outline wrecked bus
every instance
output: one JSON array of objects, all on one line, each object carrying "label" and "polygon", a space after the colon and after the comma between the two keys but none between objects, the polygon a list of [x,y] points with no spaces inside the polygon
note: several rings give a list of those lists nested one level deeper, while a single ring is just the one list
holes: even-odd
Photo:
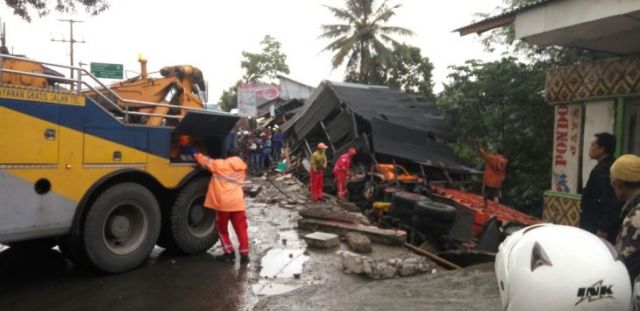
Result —
[{"label": "wrecked bus", "polygon": [[[311,147],[322,141],[330,147],[325,151],[330,162],[353,147],[360,150],[353,160],[355,170],[360,173],[348,183],[350,201],[357,203],[365,214],[382,226],[399,227],[408,231],[408,242],[441,250],[467,248],[481,249],[488,252],[494,252],[505,235],[519,227],[538,223],[539,220],[508,207],[492,202],[486,207],[480,195],[458,189],[467,188],[473,184],[472,175],[482,174],[456,156],[446,142],[452,138],[452,129],[435,105],[423,102],[420,98],[388,87],[339,82],[323,81],[314,91],[296,116],[283,125],[292,159],[308,158],[312,151]],[[326,178],[327,186],[331,187],[331,178]]]}]

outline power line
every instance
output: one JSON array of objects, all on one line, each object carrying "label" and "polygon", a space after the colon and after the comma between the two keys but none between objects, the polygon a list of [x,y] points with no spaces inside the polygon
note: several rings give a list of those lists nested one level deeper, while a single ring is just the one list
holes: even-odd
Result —
[{"label": "power line", "polygon": [[[74,44],[77,43],[85,43],[85,41],[75,40],[73,31],[73,27],[74,23],[79,23],[84,22],[79,20],[65,19],[59,19],[59,21],[64,22],[68,22],[70,26],[70,33],[69,40],[63,39],[51,39],[52,42],[58,42],[69,43],[70,49],[70,66],[74,67]],[[74,77],[74,73],[73,69],[70,69],[70,76],[72,80]]]}]

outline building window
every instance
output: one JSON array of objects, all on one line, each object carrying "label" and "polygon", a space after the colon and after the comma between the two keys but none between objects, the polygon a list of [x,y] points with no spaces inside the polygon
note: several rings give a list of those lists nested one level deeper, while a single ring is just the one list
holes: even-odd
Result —
[{"label": "building window", "polygon": [[637,100],[632,101],[625,105],[624,119],[623,138],[622,150],[624,154],[631,153],[636,154],[640,154],[640,100],[636,99]]}]

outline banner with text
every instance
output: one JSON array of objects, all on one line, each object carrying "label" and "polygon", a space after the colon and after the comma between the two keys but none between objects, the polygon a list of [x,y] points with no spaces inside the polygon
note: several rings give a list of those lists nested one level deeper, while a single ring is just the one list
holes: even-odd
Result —
[{"label": "banner with text", "polygon": [[245,117],[257,117],[258,107],[267,102],[279,97],[280,93],[280,89],[279,85],[246,83],[240,85],[237,92],[238,96],[237,107],[239,115]]},{"label": "banner with text", "polygon": [[580,152],[582,108],[581,104],[565,105],[555,105],[554,143],[553,148],[552,183],[551,188],[556,192],[577,193],[578,188],[579,166],[579,158]]}]

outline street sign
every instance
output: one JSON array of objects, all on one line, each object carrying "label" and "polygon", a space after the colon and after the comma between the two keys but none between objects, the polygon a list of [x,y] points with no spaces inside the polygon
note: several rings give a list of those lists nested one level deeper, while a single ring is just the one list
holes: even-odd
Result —
[{"label": "street sign", "polygon": [[94,75],[99,78],[119,79],[123,79],[123,64],[95,63],[91,62],[90,67],[90,72]]}]

